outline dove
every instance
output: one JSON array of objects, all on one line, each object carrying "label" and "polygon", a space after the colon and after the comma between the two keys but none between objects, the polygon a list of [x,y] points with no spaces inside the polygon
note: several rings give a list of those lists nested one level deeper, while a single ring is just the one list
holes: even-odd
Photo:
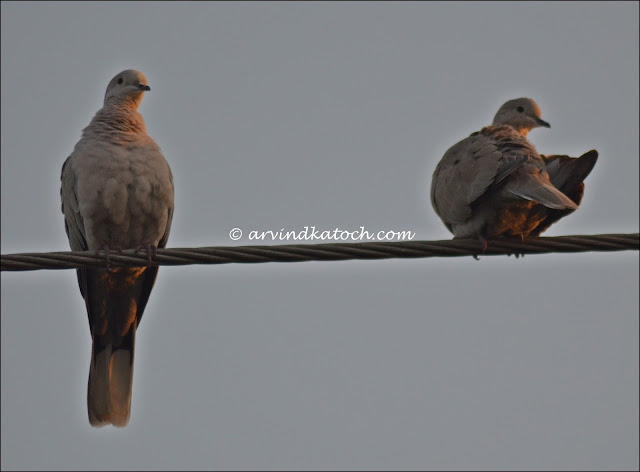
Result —
[{"label": "dove", "polygon": [[[158,247],[165,247],[170,230],[174,206],[174,188],[171,170],[159,147],[147,133],[145,123],[138,109],[145,92],[151,90],[145,76],[137,70],[125,70],[114,77],[107,86],[103,106],[83,131],[81,138],[61,169],[61,197],[66,231],[71,249],[75,251],[95,251],[112,249],[145,248],[148,256]],[[107,258],[106,269],[81,268],[76,271],[81,294],[84,299],[92,338],[92,348],[87,397],[89,422],[96,427],[111,424],[118,427],[126,426],[130,418],[135,336],[157,275],[158,267],[111,268]]]},{"label": "dove", "polygon": [[527,139],[528,132],[538,127],[550,128],[550,124],[541,119],[540,109],[534,100],[527,98],[518,98],[506,102],[497,112],[491,125],[473,133],[447,150],[433,172],[430,195],[432,206],[454,238],[469,238],[484,241],[495,238],[537,236],[558,220],[576,210],[581,202],[584,191],[584,180],[589,174],[597,161],[598,153],[594,149],[577,158],[564,155],[539,155],[535,148]]}]

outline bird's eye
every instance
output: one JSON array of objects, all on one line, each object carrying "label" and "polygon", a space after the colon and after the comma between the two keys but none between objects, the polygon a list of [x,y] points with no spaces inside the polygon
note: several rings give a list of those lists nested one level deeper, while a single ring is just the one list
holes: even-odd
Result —
[{"label": "bird's eye", "polygon": [[123,83],[123,79],[121,76],[119,79],[118,77],[117,84],[121,84]]},{"label": "bird's eye", "polygon": [[517,112],[522,113],[524,111],[524,107],[522,106],[517,106],[516,109]]}]

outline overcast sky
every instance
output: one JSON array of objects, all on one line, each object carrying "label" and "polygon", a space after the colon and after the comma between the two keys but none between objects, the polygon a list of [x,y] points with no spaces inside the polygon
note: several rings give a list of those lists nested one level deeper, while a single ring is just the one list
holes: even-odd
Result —
[{"label": "overcast sky", "polygon": [[[638,252],[467,258],[162,267],[137,335],[131,421],[125,429],[90,427],[87,416],[86,393],[91,346],[86,311],[72,270],[2,273],[2,347],[1,444],[3,469],[630,469],[638,470]],[[147,76],[151,89],[140,106],[149,132],[162,149],[175,175],[175,212],[168,247],[249,245],[248,231],[323,229],[412,230],[421,241],[451,238],[429,203],[430,175],[448,147],[489,123],[504,101],[523,96],[535,98],[552,129],[536,129],[528,136],[540,152],[579,155],[594,148],[600,155],[579,210],[553,226],[545,236],[639,232],[638,2],[356,3],[54,3],[2,2],[1,11],[1,253],[68,251],[59,194],[61,166],[102,102],[108,80],[123,69],[136,68]],[[229,230],[238,227],[246,233],[240,241],[230,241]]]}]

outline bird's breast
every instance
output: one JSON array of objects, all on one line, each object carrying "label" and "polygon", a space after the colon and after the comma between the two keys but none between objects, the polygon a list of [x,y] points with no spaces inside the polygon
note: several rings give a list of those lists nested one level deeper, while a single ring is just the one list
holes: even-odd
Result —
[{"label": "bird's breast", "polygon": [[168,165],[160,153],[142,152],[126,149],[110,154],[108,158],[101,157],[92,164],[90,175],[80,174],[83,178],[78,181],[79,190],[91,197],[79,199],[86,205],[80,208],[87,232],[87,240],[90,250],[107,246],[130,248],[145,244],[157,245],[167,228],[169,212],[173,205],[173,186]]}]

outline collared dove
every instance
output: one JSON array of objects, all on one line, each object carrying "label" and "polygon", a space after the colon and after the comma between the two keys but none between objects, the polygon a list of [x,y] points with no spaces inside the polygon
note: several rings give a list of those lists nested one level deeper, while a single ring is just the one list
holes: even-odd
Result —
[{"label": "collared dove", "polygon": [[[103,107],[96,114],[62,167],[61,184],[62,211],[65,218],[65,227],[71,248],[75,251],[97,251],[101,249],[145,248],[149,251],[166,245],[173,214],[174,192],[172,173],[158,145],[147,135],[144,120],[137,110],[145,92],[151,90],[144,75],[136,70],[125,70],[114,77],[107,86]],[[85,301],[93,343],[88,384],[88,413],[91,426],[110,425],[125,427],[130,417],[135,334],[157,275],[158,267],[110,268],[105,269],[77,269],[80,291]]]},{"label": "collared dove", "polygon": [[577,158],[561,155],[541,156],[526,138],[527,132],[536,127],[551,127],[548,123],[540,118],[540,109],[532,99],[520,98],[508,101],[499,109],[491,125],[473,133],[447,150],[433,173],[431,188],[431,202],[436,212],[455,238],[472,238],[484,241],[495,238],[537,236],[558,220],[576,210],[582,199],[584,190],[583,182],[595,165],[598,154],[594,149]]}]

